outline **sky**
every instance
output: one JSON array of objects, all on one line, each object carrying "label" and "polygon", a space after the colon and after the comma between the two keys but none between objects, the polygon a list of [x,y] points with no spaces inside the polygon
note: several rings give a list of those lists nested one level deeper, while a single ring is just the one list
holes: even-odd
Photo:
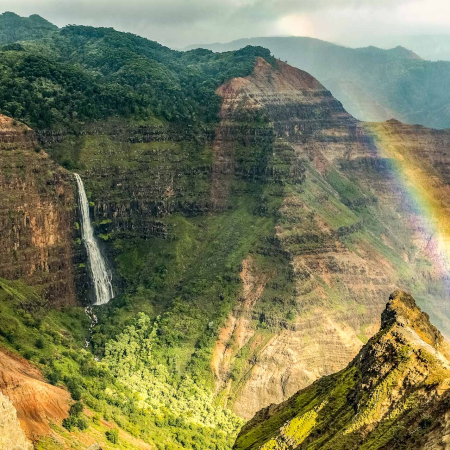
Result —
[{"label": "sky", "polygon": [[226,42],[245,37],[274,36],[309,36],[353,46],[373,44],[387,36],[421,34],[450,33],[450,1],[446,0],[0,0],[0,11],[11,11],[24,16],[39,14],[59,26],[70,24],[80,24],[98,26],[111,26],[119,30],[132,32],[174,48],[182,48],[192,44]]}]

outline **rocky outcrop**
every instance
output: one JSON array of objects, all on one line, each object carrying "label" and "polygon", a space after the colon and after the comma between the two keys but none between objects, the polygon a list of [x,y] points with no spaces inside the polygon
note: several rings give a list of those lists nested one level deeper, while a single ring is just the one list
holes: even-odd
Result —
[{"label": "rocky outcrop", "polygon": [[32,130],[27,127],[8,118],[0,116],[0,209],[0,277],[8,279],[23,279],[29,284],[37,287],[53,306],[77,304],[76,284],[77,280],[76,260],[81,250],[75,243],[79,233],[76,229],[77,216],[76,203],[76,186],[71,175],[52,161],[44,151],[40,150]]},{"label": "rocky outcrop", "polygon": [[27,440],[24,432],[20,425],[20,423],[17,418],[17,412],[9,398],[0,393],[0,449],[7,450],[32,450],[33,446],[31,442]]},{"label": "rocky outcrop", "polygon": [[305,390],[299,392],[283,404],[271,406],[259,412],[242,430],[234,449],[307,449],[312,448],[335,449],[442,448],[446,448],[449,404],[448,387],[450,379],[449,344],[430,322],[428,316],[421,312],[410,295],[398,290],[392,295],[383,313],[380,331],[368,342],[345,370],[328,377],[324,377]]}]

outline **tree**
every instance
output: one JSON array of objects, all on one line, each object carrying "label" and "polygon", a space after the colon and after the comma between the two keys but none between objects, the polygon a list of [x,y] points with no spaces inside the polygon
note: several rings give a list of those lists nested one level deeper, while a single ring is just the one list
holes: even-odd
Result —
[{"label": "tree", "polygon": [[114,429],[112,429],[105,432],[106,437],[111,443],[116,444],[118,443],[118,429],[116,428]]}]

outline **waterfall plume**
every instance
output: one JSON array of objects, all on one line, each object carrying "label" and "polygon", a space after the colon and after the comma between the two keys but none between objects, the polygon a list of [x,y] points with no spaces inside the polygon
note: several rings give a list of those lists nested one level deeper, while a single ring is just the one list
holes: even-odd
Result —
[{"label": "waterfall plume", "polygon": [[81,224],[82,238],[87,251],[88,259],[95,291],[95,295],[96,299],[95,304],[100,305],[108,303],[113,298],[114,294],[112,284],[112,278],[106,267],[105,262],[101,254],[100,249],[94,235],[89,213],[89,203],[85,192],[84,185],[79,175],[74,173],[77,182],[81,216]]}]

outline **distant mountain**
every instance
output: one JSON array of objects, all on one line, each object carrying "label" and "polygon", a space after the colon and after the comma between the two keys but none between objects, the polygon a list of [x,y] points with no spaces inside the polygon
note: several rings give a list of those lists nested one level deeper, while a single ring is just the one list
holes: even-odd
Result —
[{"label": "distant mountain", "polygon": [[[394,45],[401,45],[411,49],[425,59],[433,61],[443,60],[448,61],[450,60],[450,34],[437,34],[435,35],[406,35],[378,37],[374,40],[370,40],[373,44],[383,48],[388,48]],[[345,39],[342,43],[345,44]]]},{"label": "distant mountain", "polygon": [[385,50],[374,47],[367,47],[354,49],[307,37],[267,37],[263,38],[242,39],[225,44],[200,45],[200,47],[219,52],[239,49],[248,45],[258,45],[268,48],[274,55],[292,65],[310,73],[322,82],[343,105],[347,111],[357,118],[366,121],[382,121],[394,118],[410,124],[420,124],[437,128],[450,128],[450,88],[450,62],[433,62],[424,60],[415,53],[402,47]]},{"label": "distant mountain", "polygon": [[346,369],[331,376],[325,377],[298,393],[282,404],[270,406],[262,410],[243,428],[233,449],[240,450],[330,449],[334,450],[371,449],[431,449],[446,448],[449,404],[448,383],[450,376],[450,355],[448,343],[436,328],[431,324],[427,315],[421,312],[410,295],[399,291],[392,294],[381,319],[381,329],[362,349]]}]

